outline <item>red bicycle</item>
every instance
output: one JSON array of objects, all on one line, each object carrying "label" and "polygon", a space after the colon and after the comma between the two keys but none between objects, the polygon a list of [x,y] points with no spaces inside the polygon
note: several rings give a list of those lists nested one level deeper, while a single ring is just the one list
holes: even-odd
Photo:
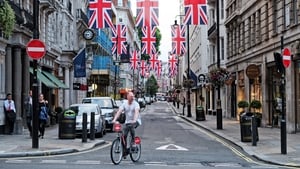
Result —
[{"label": "red bicycle", "polygon": [[[140,159],[141,155],[141,138],[136,136],[134,139],[134,142],[132,142],[131,132],[128,132],[127,137],[127,139],[125,136],[123,132],[122,131],[122,125],[118,123],[115,123],[113,127],[113,129],[117,134],[117,138],[112,142],[111,149],[110,153],[112,162],[116,165],[120,164],[120,163],[124,157],[124,160],[129,154],[130,156],[130,157],[133,162],[137,162]],[[130,130],[134,130],[134,128],[133,124],[126,124],[126,128],[127,126]],[[132,143],[134,143],[134,147],[133,145]]]}]

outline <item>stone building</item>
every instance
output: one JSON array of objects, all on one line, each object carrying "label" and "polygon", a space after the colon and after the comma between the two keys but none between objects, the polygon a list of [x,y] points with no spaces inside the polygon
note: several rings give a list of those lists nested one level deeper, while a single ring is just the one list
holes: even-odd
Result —
[{"label": "stone building", "polygon": [[[237,102],[241,100],[245,100],[250,101],[255,99],[261,101],[263,107],[258,111],[262,113],[262,126],[280,126],[279,121],[283,115],[281,110],[282,102],[282,98],[281,91],[284,91],[286,113],[287,131],[291,133],[299,130],[300,109],[298,100],[300,96],[299,65],[299,41],[300,37],[299,30],[299,1],[293,0],[284,1],[274,0],[270,1],[252,0],[247,1],[233,0],[226,1],[226,19],[225,23],[227,32],[227,61],[226,66],[234,75],[234,80],[229,87],[231,92],[230,95],[237,100],[230,100],[231,104],[236,106]],[[285,75],[284,79],[287,84],[281,89],[281,74],[278,73],[276,63],[274,59],[274,52],[281,52],[283,48],[289,48],[292,52],[291,64],[285,70]],[[236,111],[232,107],[228,107],[228,111]]]},{"label": "stone building", "polygon": [[[72,60],[78,51],[85,46],[85,42],[81,36],[82,30],[87,28],[87,19],[85,11],[87,11],[87,1],[74,1],[69,0],[65,1],[55,0],[43,0],[39,2],[39,39],[45,43],[46,49],[46,53],[44,57],[38,60],[38,89],[39,93],[43,93],[53,111],[56,106],[66,107],[73,102],[71,94],[73,75]],[[32,86],[32,72],[33,60],[28,57],[26,51],[26,46],[33,35],[33,0],[15,1],[7,1],[15,12],[16,22],[12,35],[8,38],[0,37],[0,53],[1,57],[0,68],[0,75],[1,79],[0,86],[0,103],[2,106],[6,93],[11,93],[16,104],[17,114],[17,120],[15,129],[15,133],[21,134],[23,130],[24,116],[23,106],[24,100]],[[0,114],[3,114],[3,109],[0,109]]]}]

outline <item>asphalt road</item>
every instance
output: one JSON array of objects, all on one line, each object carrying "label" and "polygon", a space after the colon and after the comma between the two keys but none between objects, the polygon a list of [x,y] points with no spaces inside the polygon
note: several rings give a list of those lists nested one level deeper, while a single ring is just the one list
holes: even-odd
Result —
[{"label": "asphalt road", "polygon": [[0,160],[0,168],[7,169],[49,169],[88,169],[101,168],[105,169],[116,168],[143,168],[145,169],[168,168],[180,169],[185,168],[189,169],[214,168],[226,168],[230,169],[235,168],[280,168],[274,166],[255,161],[243,153],[241,150],[209,133],[185,121],[174,114],[166,102],[156,102],[149,106],[142,113],[142,120],[143,124],[135,131],[142,139],[142,155],[140,161],[136,163],[131,162],[130,158],[124,159],[119,166],[113,165],[110,159],[110,146],[111,142],[115,137],[116,133],[108,133],[102,138],[108,143],[89,151],[65,155],[42,157],[34,157]]}]

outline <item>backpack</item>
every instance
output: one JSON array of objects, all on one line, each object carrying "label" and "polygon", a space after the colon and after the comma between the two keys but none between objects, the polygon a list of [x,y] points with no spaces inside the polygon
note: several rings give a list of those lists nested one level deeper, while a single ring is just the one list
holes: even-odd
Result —
[{"label": "backpack", "polygon": [[47,120],[48,118],[47,107],[46,106],[42,106],[41,109],[39,116],[39,119],[42,120]]}]

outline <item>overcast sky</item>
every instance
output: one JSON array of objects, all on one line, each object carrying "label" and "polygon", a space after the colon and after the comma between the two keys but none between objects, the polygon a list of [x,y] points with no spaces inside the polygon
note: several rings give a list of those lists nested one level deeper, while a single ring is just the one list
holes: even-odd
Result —
[{"label": "overcast sky", "polygon": [[[161,56],[160,54],[159,59],[163,61],[167,61],[168,59],[168,52],[171,51],[171,31],[170,26],[175,23],[174,22],[176,15],[179,15],[179,0],[159,0],[159,28],[161,32],[162,36],[160,49],[161,53]],[[136,0],[131,0],[132,10],[134,16],[136,16]]]}]

